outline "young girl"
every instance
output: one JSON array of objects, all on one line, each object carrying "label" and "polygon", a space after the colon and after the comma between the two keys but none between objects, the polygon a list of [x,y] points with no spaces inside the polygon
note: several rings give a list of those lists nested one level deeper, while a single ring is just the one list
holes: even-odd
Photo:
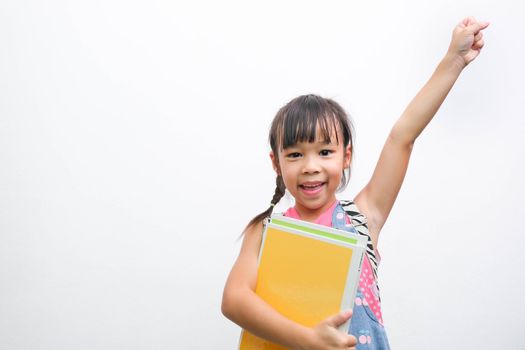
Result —
[{"label": "young girl", "polygon": [[[352,153],[352,129],[345,112],[336,102],[313,95],[299,96],[280,109],[273,121],[269,136],[271,148],[270,157],[277,176],[275,193],[268,209],[251,220],[246,229],[241,250],[228,278],[223,295],[222,310],[225,316],[253,334],[292,349],[389,349],[388,341],[382,323],[376,271],[379,255],[377,251],[379,234],[391,210],[404,178],[413,146],[416,139],[435,114],[463,69],[478,56],[483,45],[482,30],[488,26],[488,22],[479,22],[470,16],[455,27],[448,51],[427,83],[410,103],[390,132],[370,181],[359,193],[352,202],[337,201],[335,193],[347,185]],[[343,229],[350,223],[359,228],[361,234],[368,235],[369,247],[364,261],[354,309],[331,316],[311,329],[288,319],[276,311],[255,294],[258,255],[263,231],[263,219],[271,214],[274,207],[284,195],[286,189],[295,198],[295,206],[287,210],[284,215],[307,221]],[[338,332],[337,327],[346,321],[352,316],[348,335]]]}]

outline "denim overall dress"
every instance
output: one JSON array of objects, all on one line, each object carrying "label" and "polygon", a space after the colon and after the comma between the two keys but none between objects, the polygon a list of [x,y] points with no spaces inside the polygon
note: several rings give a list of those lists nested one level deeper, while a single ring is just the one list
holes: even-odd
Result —
[{"label": "denim overall dress", "polygon": [[[357,350],[389,350],[390,348],[385,330],[380,319],[379,290],[377,286],[377,260],[375,256],[373,247],[366,223],[366,217],[360,213],[354,203],[349,201],[340,201],[334,210],[332,218],[332,227],[338,229],[366,236],[368,240],[366,257],[365,255],[364,259],[368,259],[368,264],[363,264],[368,269],[363,268],[361,272],[360,284],[358,288],[354,305],[353,312],[348,333],[357,337]],[[350,219],[350,225],[347,220],[347,214]]]}]

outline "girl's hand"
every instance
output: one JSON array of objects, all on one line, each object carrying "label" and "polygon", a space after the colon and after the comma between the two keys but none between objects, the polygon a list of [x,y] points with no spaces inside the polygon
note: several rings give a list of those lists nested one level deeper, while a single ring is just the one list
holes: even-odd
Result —
[{"label": "girl's hand", "polygon": [[479,22],[473,17],[466,18],[456,26],[453,32],[452,39],[447,53],[458,59],[457,60],[463,68],[475,59],[479,55],[480,51],[484,45],[483,35],[482,30],[488,27],[489,22]]},{"label": "girl's hand", "polygon": [[309,349],[316,350],[324,350],[355,349],[357,342],[356,337],[342,333],[336,328],[352,317],[352,310],[347,310],[326,319],[313,328],[313,340]]}]

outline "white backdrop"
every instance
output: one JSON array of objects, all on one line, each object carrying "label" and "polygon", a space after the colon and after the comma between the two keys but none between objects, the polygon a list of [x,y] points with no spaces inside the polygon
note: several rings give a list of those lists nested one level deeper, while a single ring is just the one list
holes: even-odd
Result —
[{"label": "white backdrop", "polygon": [[268,155],[267,133],[272,117],[283,104],[299,94],[315,93],[338,100],[351,114],[357,131],[352,180],[341,198],[352,198],[369,179],[389,129],[444,55],[453,27],[467,14],[491,21],[482,55],[465,70],[440,111],[416,144],[405,183],[379,241],[383,259],[380,272],[385,322],[393,349],[524,349],[525,334],[523,206],[525,170],[523,164],[525,146],[523,14],[514,0],[458,1],[276,1],[251,3],[238,1],[89,1],[0,1],[0,349],[236,349],[240,329],[220,314],[222,287],[241,245],[237,238],[250,218],[267,207],[273,193],[274,177]]}]

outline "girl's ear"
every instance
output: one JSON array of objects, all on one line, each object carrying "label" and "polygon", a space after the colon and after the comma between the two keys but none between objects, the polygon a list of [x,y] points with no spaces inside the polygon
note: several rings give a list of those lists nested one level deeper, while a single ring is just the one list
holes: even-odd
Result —
[{"label": "girl's ear", "polygon": [[348,168],[350,166],[352,157],[352,147],[350,144],[345,148],[344,161],[344,168]]},{"label": "girl's ear", "polygon": [[269,155],[271,159],[273,168],[277,175],[281,175],[280,172],[279,165],[277,157],[272,150],[271,150]]}]

